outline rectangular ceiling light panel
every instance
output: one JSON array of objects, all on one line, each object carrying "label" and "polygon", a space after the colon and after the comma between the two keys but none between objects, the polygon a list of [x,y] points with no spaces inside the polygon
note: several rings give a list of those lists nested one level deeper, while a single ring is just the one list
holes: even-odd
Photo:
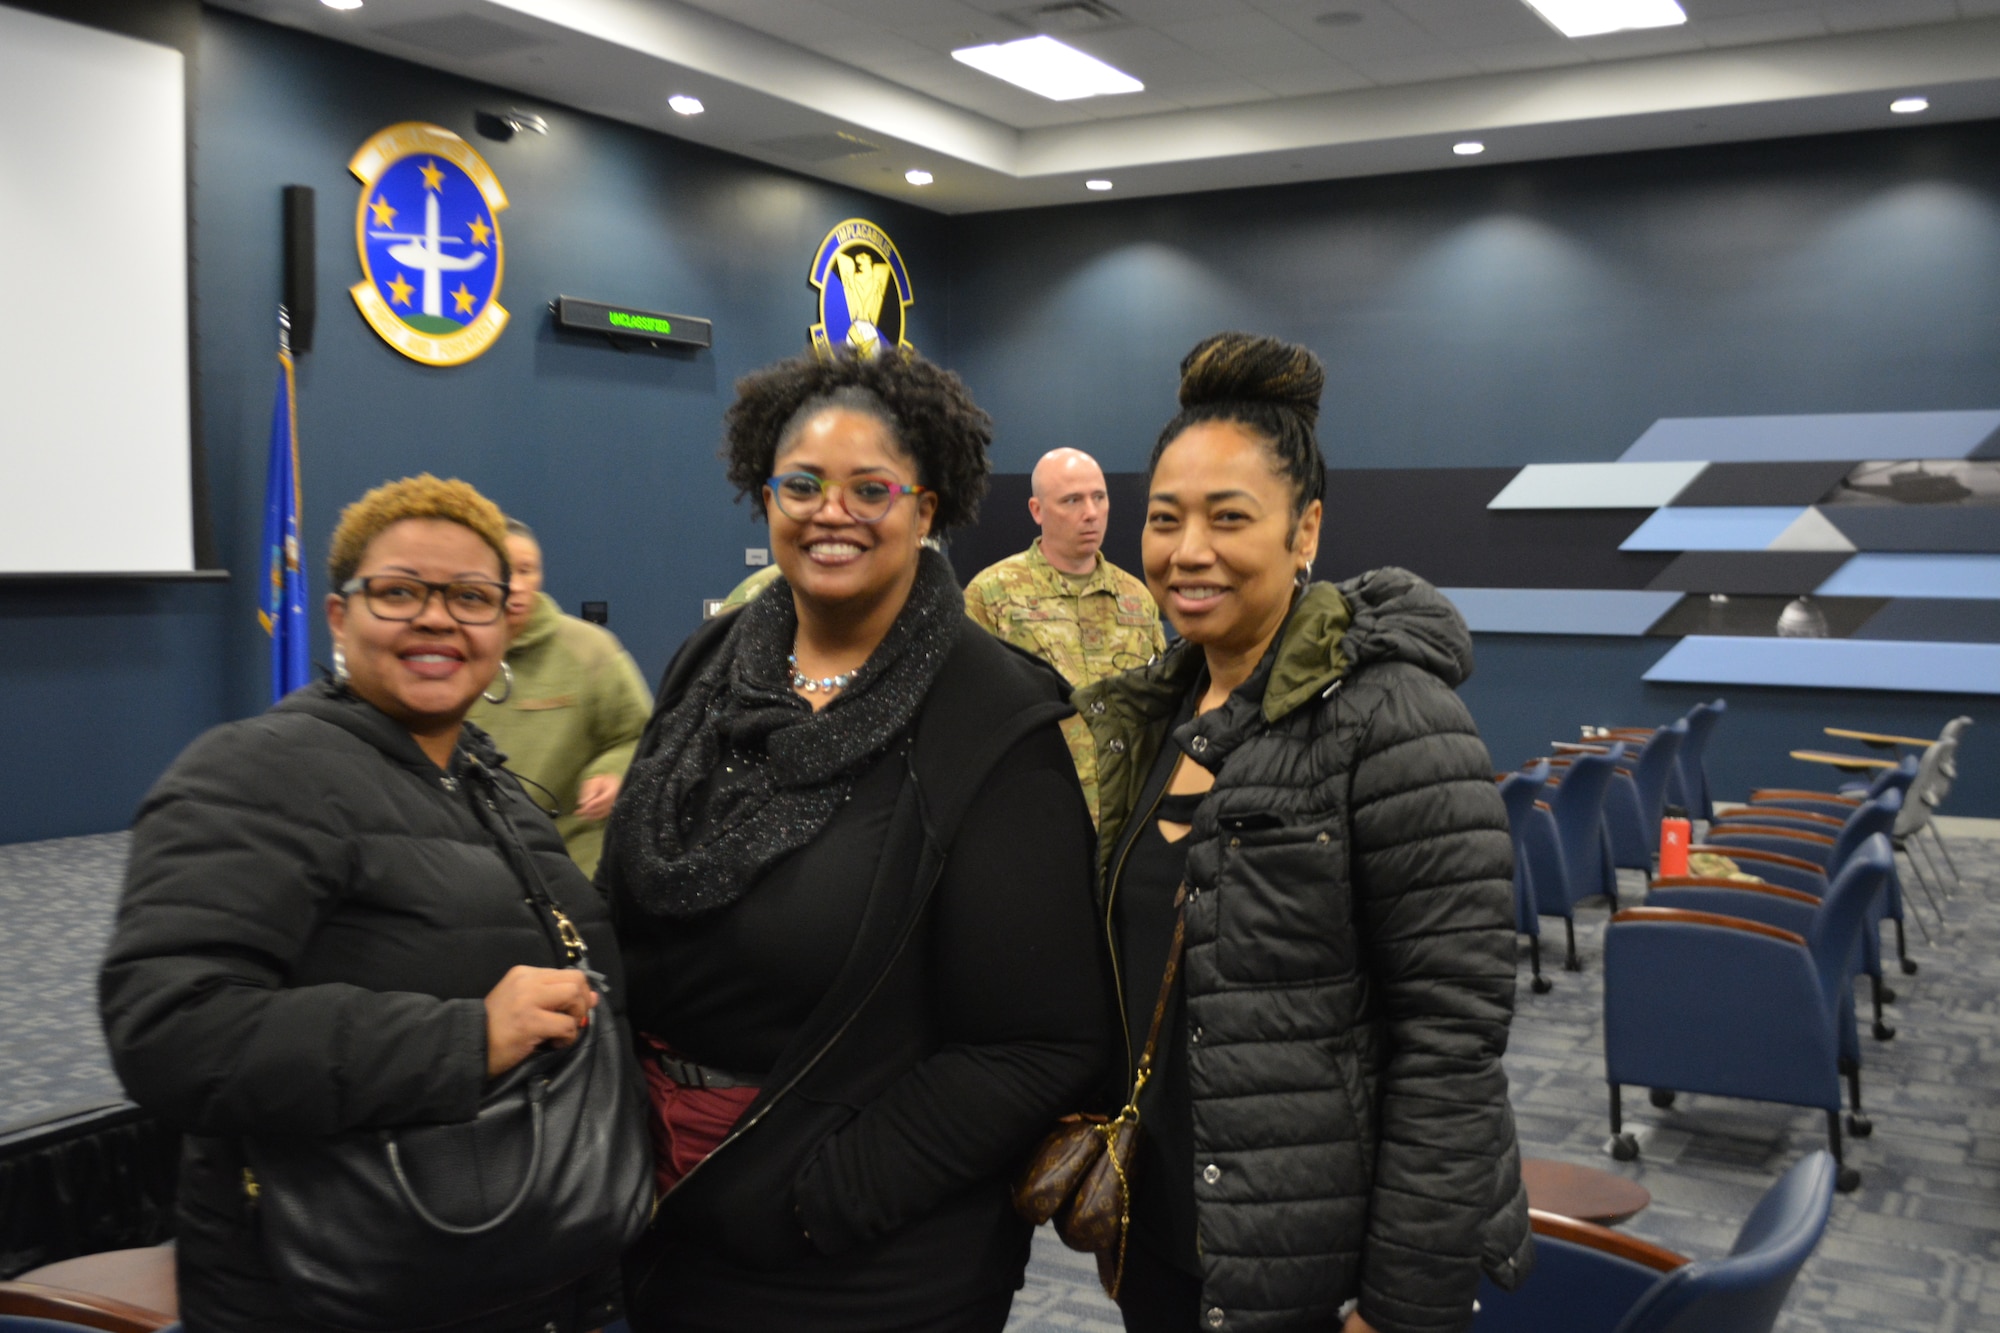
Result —
[{"label": "rectangular ceiling light panel", "polygon": [[1527,4],[1552,26],[1568,38],[1579,38],[1631,30],[1672,26],[1685,23],[1688,17],[1677,0],[1526,0]]},{"label": "rectangular ceiling light panel", "polygon": [[1098,96],[1141,92],[1144,88],[1143,82],[1054,38],[1040,35],[1004,43],[989,44],[953,50],[953,59],[1051,100],[1066,101]]}]

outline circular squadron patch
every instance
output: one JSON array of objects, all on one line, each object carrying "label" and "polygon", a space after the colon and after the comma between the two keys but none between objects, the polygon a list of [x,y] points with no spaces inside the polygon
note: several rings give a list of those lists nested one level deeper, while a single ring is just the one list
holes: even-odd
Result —
[{"label": "circular squadron patch", "polygon": [[362,183],[356,221],[357,246],[364,279],[349,290],[368,325],[395,349],[418,362],[439,366],[463,364],[490,348],[510,318],[498,300],[504,268],[503,244],[497,216],[509,203],[492,170],[473,147],[453,132],[435,125],[406,121],[372,135],[349,162],[350,170]]},{"label": "circular squadron patch", "polygon": [[906,267],[893,242],[878,225],[863,219],[848,219],[832,229],[817,250],[809,274],[810,285],[819,291],[819,321],[809,329],[816,354],[827,358],[843,346],[863,356],[873,355],[881,346],[911,346],[905,336],[905,309],[914,302]]}]

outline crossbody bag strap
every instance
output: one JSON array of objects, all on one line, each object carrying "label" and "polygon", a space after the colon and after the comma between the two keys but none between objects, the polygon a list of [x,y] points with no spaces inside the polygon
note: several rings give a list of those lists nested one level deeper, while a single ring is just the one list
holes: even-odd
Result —
[{"label": "crossbody bag strap", "polygon": [[1140,1092],[1149,1078],[1159,1036],[1184,952],[1186,921],[1187,888],[1184,882],[1177,890],[1175,901],[1175,924],[1160,988],[1146,1040],[1138,1063],[1130,1103],[1135,1106]]},{"label": "crossbody bag strap", "polygon": [[[475,757],[470,757],[464,769],[480,790],[473,802],[475,815],[488,823],[500,843],[503,857],[509,862],[530,903],[537,909],[561,967],[575,967],[591,972],[587,946],[573,922],[554,900],[539,869],[505,808],[505,795],[494,772]],[[482,799],[487,809],[484,814],[478,809]]]}]

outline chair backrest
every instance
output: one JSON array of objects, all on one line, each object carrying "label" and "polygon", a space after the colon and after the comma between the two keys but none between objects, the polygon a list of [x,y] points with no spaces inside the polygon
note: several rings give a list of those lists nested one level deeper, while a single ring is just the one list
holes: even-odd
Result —
[{"label": "chair backrest", "polygon": [[1902,793],[1892,787],[1866,801],[1851,814],[1839,832],[1827,862],[1829,874],[1836,873],[1862,844],[1876,834],[1900,831],[1901,819],[1909,804]]},{"label": "chair backrest", "polygon": [[1482,1278],[1472,1333],[1610,1333],[1642,1297],[1666,1274],[1686,1265],[1686,1258],[1628,1234],[1538,1210],[1529,1211],[1535,1239],[1535,1260],[1532,1272],[1516,1290],[1504,1293]]},{"label": "chair backrest", "polygon": [[1620,742],[1600,754],[1577,754],[1570,765],[1549,803],[1554,813],[1572,900],[1607,892],[1614,886],[1604,884],[1606,859],[1602,814],[1606,793],[1625,748]]},{"label": "chair backrest", "polygon": [[1705,750],[1715,724],[1727,707],[1726,700],[1718,698],[1712,702],[1697,703],[1686,716],[1688,731],[1680,746],[1677,765],[1684,802],[1691,817],[1707,820],[1713,818],[1713,808],[1705,764]]},{"label": "chair backrest", "polygon": [[1909,796],[1895,825],[1895,835],[1900,838],[1909,836],[1920,830],[1928,820],[1932,811],[1941,800],[1940,785],[1948,791],[1949,781],[1942,773],[1942,765],[1950,759],[1956,746],[1955,738],[1951,743],[1941,740],[1928,746],[1921,757],[1916,773],[1909,787]]},{"label": "chair backrest", "polygon": [[1871,903],[1894,869],[1893,851],[1887,836],[1879,831],[1862,844],[1833,878],[1813,923],[1815,927],[1808,941],[1828,1004],[1835,1005],[1851,977],[1850,963]]},{"label": "chair backrest", "polygon": [[1509,774],[1499,782],[1498,787],[1508,814],[1510,826],[1517,847],[1521,839],[1527,812],[1539,798],[1546,784],[1550,767],[1547,759],[1540,759],[1531,767]]},{"label": "chair backrest", "polygon": [[1797,1275],[1819,1242],[1829,1219],[1836,1180],[1836,1166],[1826,1151],[1817,1149],[1792,1167],[1765,1195],[1742,1227],[1729,1257],[1695,1262],[1666,1274],[1637,1302],[1617,1327],[1617,1333],[1770,1333]]},{"label": "chair backrest", "polygon": [[1913,757],[1906,755],[1895,767],[1881,769],[1866,788],[1866,795],[1872,797],[1892,788],[1905,791],[1913,784],[1919,768],[1919,762]]},{"label": "chair backrest", "polygon": [[1654,732],[1632,770],[1639,802],[1642,825],[1649,830],[1656,829],[1662,815],[1668,784],[1690,731],[1688,719],[1682,718]]}]

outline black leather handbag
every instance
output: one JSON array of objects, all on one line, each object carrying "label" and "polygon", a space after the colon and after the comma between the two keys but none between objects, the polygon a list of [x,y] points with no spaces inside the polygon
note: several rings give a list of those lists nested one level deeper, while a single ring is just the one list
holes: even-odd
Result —
[{"label": "black leather handbag", "polygon": [[[295,1312],[317,1324],[369,1333],[423,1329],[494,1313],[555,1292],[614,1263],[647,1224],[654,1195],[644,1087],[623,1023],[601,1002],[575,1045],[534,1055],[489,1086],[472,1121],[346,1133],[324,1138],[252,1138],[245,1141],[249,1189],[264,1254]],[[583,941],[548,893],[485,774],[474,808],[496,834],[565,964],[583,970],[601,996],[605,979],[590,970]]]}]

